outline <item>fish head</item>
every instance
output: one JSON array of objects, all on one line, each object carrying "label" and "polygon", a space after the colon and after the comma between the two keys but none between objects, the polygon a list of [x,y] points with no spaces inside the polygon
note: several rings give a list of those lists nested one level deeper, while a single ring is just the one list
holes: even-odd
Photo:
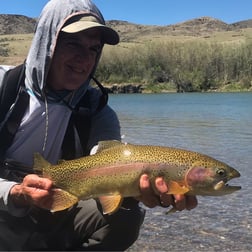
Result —
[{"label": "fish head", "polygon": [[200,161],[195,162],[189,170],[186,175],[186,182],[190,190],[188,194],[197,195],[216,196],[220,196],[232,193],[242,188],[239,186],[230,186],[227,182],[234,178],[240,177],[240,173],[235,169],[224,163],[207,157],[204,162]]}]

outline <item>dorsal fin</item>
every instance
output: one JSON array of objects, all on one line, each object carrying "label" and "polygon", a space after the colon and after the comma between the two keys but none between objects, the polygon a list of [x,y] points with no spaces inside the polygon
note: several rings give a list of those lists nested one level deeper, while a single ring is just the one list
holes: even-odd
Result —
[{"label": "dorsal fin", "polygon": [[98,142],[98,146],[96,152],[97,153],[102,152],[104,150],[109,149],[116,146],[122,145],[125,144],[117,140],[109,140],[107,141],[100,141]]}]

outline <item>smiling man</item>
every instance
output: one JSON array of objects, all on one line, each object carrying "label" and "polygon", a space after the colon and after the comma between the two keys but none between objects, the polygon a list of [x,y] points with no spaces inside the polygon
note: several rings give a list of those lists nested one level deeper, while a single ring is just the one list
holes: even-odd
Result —
[{"label": "smiling man", "polygon": [[[48,75],[47,80],[47,85],[56,90],[76,90],[89,78],[90,74],[94,68],[99,56],[100,56],[103,44],[102,41],[102,35],[99,28],[90,29],[73,33],[69,33],[61,32],[58,39],[51,65]],[[65,31],[64,27],[62,30]]]},{"label": "smiling man", "polygon": [[[117,213],[109,216],[103,215],[99,202],[93,199],[82,201],[67,210],[53,213],[47,210],[52,203],[53,187],[53,181],[36,175],[32,169],[34,152],[38,152],[51,163],[55,164],[61,159],[73,159],[90,153],[91,149],[101,140],[120,140],[120,127],[118,119],[114,111],[106,104],[107,95],[101,85],[97,82],[100,90],[93,88],[89,85],[94,74],[101,55],[104,44],[116,45],[119,41],[119,37],[116,31],[106,26],[102,15],[95,5],[90,0],[51,0],[44,8],[39,18],[30,50],[25,63],[24,88],[23,92],[29,97],[20,124],[14,123],[18,128],[9,146],[3,145],[2,139],[0,145],[2,151],[0,173],[0,250],[10,251],[37,250],[125,250],[137,239],[140,227],[144,218],[144,210],[138,205],[139,201],[150,207],[154,207],[162,204],[166,206],[172,205],[179,210],[194,208],[198,201],[193,197],[186,197],[179,195],[169,196],[165,194],[168,189],[162,178],[157,178],[155,188],[150,185],[148,176],[144,174],[139,180],[139,187],[142,194],[138,199],[128,198],[124,200],[122,207]],[[0,66],[0,87],[3,86],[7,68]],[[7,116],[0,124],[0,130],[4,127],[5,123],[12,118]],[[10,109],[9,114],[14,112]]]}]

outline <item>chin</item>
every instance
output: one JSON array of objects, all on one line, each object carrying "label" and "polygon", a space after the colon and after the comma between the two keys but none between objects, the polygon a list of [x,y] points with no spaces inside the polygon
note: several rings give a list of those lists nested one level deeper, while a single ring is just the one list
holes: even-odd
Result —
[{"label": "chin", "polygon": [[69,86],[67,89],[72,91],[77,90],[83,85],[71,85],[73,86]]}]

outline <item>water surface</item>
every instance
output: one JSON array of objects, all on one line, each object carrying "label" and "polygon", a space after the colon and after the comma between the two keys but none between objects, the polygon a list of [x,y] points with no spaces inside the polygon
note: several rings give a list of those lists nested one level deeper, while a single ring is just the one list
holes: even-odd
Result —
[{"label": "water surface", "polygon": [[111,95],[109,102],[118,114],[121,124],[124,141],[137,144],[148,144],[169,146],[183,148],[204,153],[225,162],[234,167],[241,173],[241,177],[229,183],[243,186],[242,190],[230,195],[219,197],[198,197],[198,207],[190,211],[184,211],[167,216],[164,214],[165,209],[158,207],[148,210],[139,238],[129,251],[252,251],[252,191],[251,187],[252,177],[252,93],[187,93],[185,94],[149,94]]}]

